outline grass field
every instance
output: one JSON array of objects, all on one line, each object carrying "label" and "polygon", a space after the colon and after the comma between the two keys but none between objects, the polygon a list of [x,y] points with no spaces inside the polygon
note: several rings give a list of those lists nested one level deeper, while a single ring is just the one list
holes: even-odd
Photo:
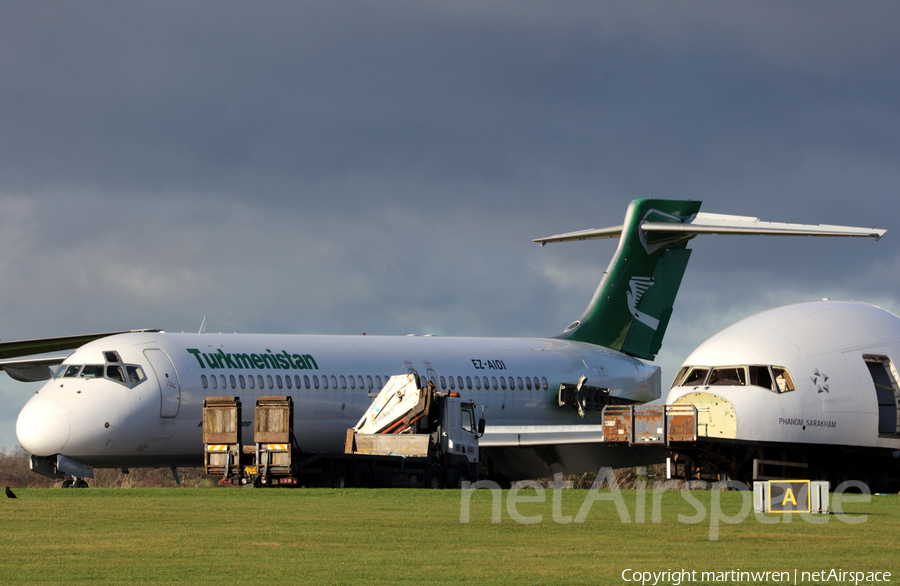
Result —
[{"label": "grass field", "polygon": [[[542,521],[524,525],[513,520],[508,505],[509,492],[503,491],[500,523],[492,523],[492,493],[478,490],[472,497],[468,523],[460,523],[462,492],[449,490],[201,489],[19,489],[17,500],[0,499],[0,584],[517,584],[623,584],[622,571],[697,570],[698,583],[738,583],[699,581],[701,571],[817,571],[822,570],[891,571],[891,582],[900,582],[900,496],[873,496],[870,501],[845,504],[845,515],[820,516],[821,525],[770,514],[761,522],[751,513],[742,523],[718,525],[718,541],[710,541],[710,513],[718,498],[724,514],[736,516],[742,505],[740,493],[693,492],[707,513],[698,523],[679,522],[678,515],[699,518],[698,509],[675,490],[663,494],[659,524],[652,521],[652,493],[647,493],[642,523],[636,491],[621,491],[630,523],[622,523],[615,502],[595,501],[582,523],[554,523],[553,491],[547,490],[544,502],[520,502],[512,509],[513,517],[542,515]],[[576,517],[589,491],[565,490],[557,514]],[[518,496],[534,495],[535,491],[520,491]]]}]

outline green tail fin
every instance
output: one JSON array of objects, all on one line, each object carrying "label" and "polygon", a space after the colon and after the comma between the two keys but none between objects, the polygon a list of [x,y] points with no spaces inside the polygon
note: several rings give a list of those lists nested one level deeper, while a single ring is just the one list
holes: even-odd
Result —
[{"label": "green tail fin", "polygon": [[588,307],[580,319],[566,329],[560,337],[604,346],[641,358],[652,360],[659,351],[691,251],[686,248],[687,241],[694,235],[644,232],[640,227],[644,222],[665,223],[683,223],[698,212],[702,202],[646,199],[633,201],[628,208],[618,248]]}]

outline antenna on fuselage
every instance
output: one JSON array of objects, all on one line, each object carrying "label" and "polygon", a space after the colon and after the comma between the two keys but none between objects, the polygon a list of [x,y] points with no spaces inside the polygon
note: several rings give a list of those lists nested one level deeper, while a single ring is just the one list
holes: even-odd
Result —
[{"label": "antenna on fuselage", "polygon": [[198,335],[199,336],[203,335],[206,331],[206,322],[207,318],[205,315],[202,321]]}]

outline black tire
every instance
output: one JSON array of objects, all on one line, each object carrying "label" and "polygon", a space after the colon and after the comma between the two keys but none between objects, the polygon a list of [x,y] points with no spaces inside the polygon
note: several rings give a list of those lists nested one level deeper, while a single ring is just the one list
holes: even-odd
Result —
[{"label": "black tire", "polygon": [[346,468],[341,464],[335,464],[332,466],[331,479],[331,488],[345,488],[349,485]]},{"label": "black tire", "polygon": [[369,466],[365,464],[359,464],[356,469],[354,477],[354,486],[358,488],[373,488],[373,479],[372,472]]},{"label": "black tire", "polygon": [[86,480],[82,479],[78,479],[73,485],[74,488],[89,488],[89,486]]},{"label": "black tire", "polygon": [[426,473],[424,479],[424,487],[432,489],[442,489],[444,486],[442,470],[439,465],[433,464]]},{"label": "black tire", "polygon": [[453,484],[451,485],[455,488],[459,489],[463,488],[463,482],[470,482],[471,480],[469,471],[467,466],[461,464],[457,466],[457,467],[454,473]]},{"label": "black tire", "polygon": [[73,479],[70,478],[65,480],[62,483],[61,488],[70,488],[72,487],[74,483]]}]

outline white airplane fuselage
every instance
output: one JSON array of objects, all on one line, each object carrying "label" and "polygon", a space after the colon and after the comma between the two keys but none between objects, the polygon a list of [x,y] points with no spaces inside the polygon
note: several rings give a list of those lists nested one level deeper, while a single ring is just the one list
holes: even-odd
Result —
[{"label": "white airplane fuselage", "polygon": [[211,334],[128,333],[97,340],[78,349],[24,407],[17,420],[17,435],[23,447],[36,457],[60,454],[95,467],[200,465],[202,461],[202,407],[206,396],[239,396],[244,406],[245,442],[253,442],[248,416],[257,396],[292,395],[296,406],[293,430],[303,452],[341,453],[346,431],[357,422],[389,376],[412,371],[435,382],[440,390],[453,390],[483,406],[489,434],[491,426],[564,425],[599,424],[599,412],[586,422],[573,410],[559,409],[557,396],[560,383],[576,384],[581,376],[587,376],[589,385],[609,388],[612,395],[646,402],[660,397],[660,368],[604,347],[558,339],[541,339]]},{"label": "white airplane fuselage", "polygon": [[740,477],[740,468],[748,466],[752,458],[796,462],[810,466],[813,476],[838,482],[847,478],[871,479],[890,465],[892,450],[900,450],[900,388],[896,366],[900,361],[900,318],[887,311],[864,303],[823,300],[780,307],[745,318],[708,339],[689,355],[666,396],[665,403],[694,405],[700,412],[700,420],[708,423],[704,436],[714,442],[705,444],[705,453],[686,451],[690,458],[719,466],[709,455],[715,452],[728,456],[720,461],[731,462],[722,472]]}]

